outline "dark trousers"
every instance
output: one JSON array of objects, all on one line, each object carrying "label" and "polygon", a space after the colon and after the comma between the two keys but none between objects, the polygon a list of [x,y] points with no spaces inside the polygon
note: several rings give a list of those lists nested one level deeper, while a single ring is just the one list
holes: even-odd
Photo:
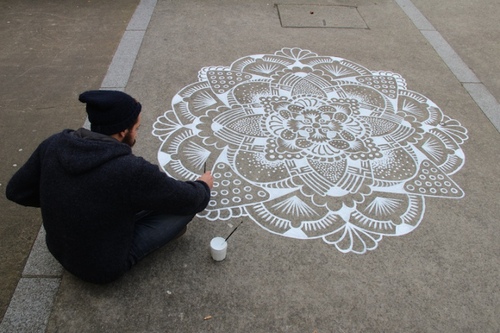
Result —
[{"label": "dark trousers", "polygon": [[185,216],[179,215],[172,215],[151,211],[142,211],[136,215],[133,245],[130,252],[130,257],[132,265],[136,263],[147,255],[165,245],[176,237],[196,215],[189,215]]}]

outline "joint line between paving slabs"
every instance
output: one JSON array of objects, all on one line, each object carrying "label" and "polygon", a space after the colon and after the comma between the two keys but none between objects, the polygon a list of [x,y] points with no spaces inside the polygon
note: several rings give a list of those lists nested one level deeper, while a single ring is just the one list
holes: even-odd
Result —
[{"label": "joint line between paving slabs", "polygon": [[481,110],[500,133],[500,104],[486,87],[455,51],[451,46],[412,2],[411,0],[395,0],[396,2],[406,14],[426,39],[432,46],[438,54]]}]

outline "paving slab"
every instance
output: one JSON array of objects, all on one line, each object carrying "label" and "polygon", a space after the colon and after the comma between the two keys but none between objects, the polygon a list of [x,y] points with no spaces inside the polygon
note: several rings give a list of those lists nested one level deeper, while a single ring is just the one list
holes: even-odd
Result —
[{"label": "paving slab", "polygon": [[500,65],[496,59],[500,51],[500,46],[497,41],[500,37],[500,28],[497,23],[497,18],[500,14],[500,7],[498,3],[484,0],[470,1],[456,0],[452,5],[441,2],[437,3],[425,0],[415,0],[414,4],[428,19],[460,56],[463,60],[476,74],[487,87],[495,98],[500,102],[500,79],[497,74],[500,70]]},{"label": "paving slab", "polygon": [[[409,0],[396,0],[401,7],[433,47],[457,78],[463,85],[473,99],[496,128],[500,131],[500,107],[496,84],[498,77],[493,73],[497,72],[489,69],[495,67],[493,59],[496,55],[495,48],[497,43],[492,43],[490,36],[500,35],[500,30],[495,22],[495,11],[499,11],[497,7],[492,7],[490,3],[481,1],[473,3],[456,3],[451,7],[441,8],[436,11],[429,11],[429,3],[419,2],[421,7],[428,13],[434,14],[438,11],[442,16],[429,15],[433,20],[442,27],[447,27],[438,31],[424,15],[414,3]],[[447,40],[453,40],[453,47]],[[470,55],[478,57],[472,60]],[[486,38],[479,38],[482,33]],[[456,41],[457,36],[461,41]],[[455,48],[459,50],[458,54]]]},{"label": "paving slab", "polygon": [[44,332],[47,323],[48,317],[52,309],[52,305],[54,301],[54,296],[58,289],[60,283],[59,278],[21,278],[17,285],[15,295],[12,299],[0,326],[0,331],[5,333],[10,332]]},{"label": "paving slab", "polygon": [[[212,205],[191,223],[186,235],[145,259],[119,281],[105,286],[88,285],[64,273],[46,331],[113,332],[123,331],[174,332],[423,332],[496,332],[499,328],[499,235],[498,215],[499,133],[443,59],[398,3],[392,1],[328,2],[332,4],[354,5],[369,29],[282,28],[275,4],[264,1],[159,1],[155,9],[125,90],[143,103],[142,134],[134,151],[178,177],[193,178],[204,157],[218,175]],[[284,140],[307,135],[306,127],[297,135],[286,125],[305,122],[306,115],[291,117],[298,108],[326,102],[318,95],[332,96],[335,90],[342,94],[321,110],[350,109],[352,136],[368,128],[356,116],[358,112],[390,113],[392,104],[407,116],[385,117],[386,125],[414,123],[419,132],[399,146],[416,147],[408,157],[386,160],[388,167],[374,165],[369,156],[349,154],[350,175],[368,163],[373,170],[408,170],[412,164],[430,185],[421,185],[415,194],[418,178],[402,183],[403,176],[393,175],[394,187],[380,177],[357,192],[352,182],[344,186],[354,194],[338,196],[339,186],[326,195],[316,195],[326,180],[317,181],[319,172],[336,162],[309,142],[299,141],[302,155],[270,139],[273,132]],[[211,237],[228,235],[240,221],[244,221],[228,243],[228,258],[216,263],[210,258],[208,247]],[[356,141],[373,148],[370,140],[382,140],[372,132]],[[274,145],[291,156],[272,158]],[[318,166],[308,179],[301,172],[314,165]],[[243,87],[231,82],[234,75],[248,84]],[[372,149],[388,152],[389,141]],[[362,77],[352,89],[353,71]],[[323,219],[303,218],[314,214],[324,213]],[[406,136],[403,132],[391,133],[392,139]],[[327,84],[334,78],[338,91]],[[243,205],[233,199],[255,201]],[[408,202],[406,212],[397,203]],[[431,19],[432,26],[438,27],[441,21]],[[356,165],[354,155],[366,162]],[[284,169],[295,173],[287,179]],[[448,195],[432,195],[444,189]],[[256,124],[269,124],[265,131]]]}]

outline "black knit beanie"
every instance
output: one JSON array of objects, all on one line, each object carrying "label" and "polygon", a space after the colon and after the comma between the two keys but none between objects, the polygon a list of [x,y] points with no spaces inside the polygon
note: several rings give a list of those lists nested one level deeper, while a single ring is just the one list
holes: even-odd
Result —
[{"label": "black knit beanie", "polygon": [[79,101],[86,104],[86,112],[87,112],[92,131],[106,135],[110,135],[118,133],[131,127],[136,121],[142,107],[140,103],[136,101],[133,97],[121,91],[101,90],[93,90],[82,93],[79,97]]}]

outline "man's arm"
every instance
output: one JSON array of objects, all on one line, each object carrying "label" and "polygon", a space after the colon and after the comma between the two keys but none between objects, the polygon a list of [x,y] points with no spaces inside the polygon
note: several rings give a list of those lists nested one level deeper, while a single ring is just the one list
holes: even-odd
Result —
[{"label": "man's arm", "polygon": [[10,200],[22,205],[27,206],[40,207],[40,195],[39,191],[40,177],[40,147],[38,147],[28,160],[13,176],[9,182],[6,189],[6,197]]},{"label": "man's arm", "polygon": [[173,214],[185,215],[197,213],[205,209],[210,199],[210,190],[213,185],[213,177],[209,171],[204,174],[195,181],[180,181],[169,177],[164,172],[160,171],[158,166],[145,161],[140,164],[140,171],[132,178],[136,184],[135,189],[130,195],[133,199],[132,201],[141,205],[141,210],[153,210],[164,211]]},{"label": "man's arm", "polygon": [[211,171],[207,171],[202,175],[201,175],[197,180],[205,182],[211,190],[213,187],[213,177],[211,173]]}]

